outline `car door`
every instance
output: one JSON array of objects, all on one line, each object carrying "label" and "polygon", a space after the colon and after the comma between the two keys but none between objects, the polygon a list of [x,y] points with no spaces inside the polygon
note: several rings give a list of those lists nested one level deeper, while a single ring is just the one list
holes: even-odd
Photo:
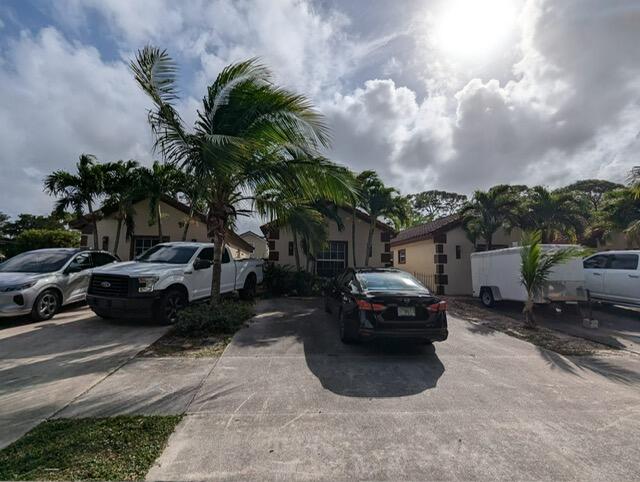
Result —
[{"label": "car door", "polygon": [[604,291],[607,299],[624,303],[640,304],[640,274],[638,270],[638,254],[632,253],[612,253],[604,275]]},{"label": "car door", "polygon": [[94,252],[91,254],[92,260],[93,268],[95,268],[116,262],[119,260],[114,256],[108,253],[104,252]]},{"label": "car door", "polygon": [[69,264],[65,270],[64,287],[65,299],[65,303],[70,303],[83,300],[85,299],[90,279],[93,264],[90,252],[83,252],[76,255]]},{"label": "car door", "polygon": [[236,288],[235,284],[236,280],[236,270],[235,261],[230,255],[228,248],[224,248],[222,257],[221,272],[221,293],[227,293],[232,291]]},{"label": "car door", "polygon": [[604,277],[607,265],[609,261],[609,255],[603,253],[599,253],[587,258],[583,262],[583,266],[585,274],[585,287],[589,292],[591,297],[596,298],[602,298],[605,296],[604,289]]},{"label": "car door", "polygon": [[205,247],[197,255],[193,263],[193,273],[190,275],[192,299],[198,299],[210,297],[211,291],[213,255],[214,251],[213,247]]}]

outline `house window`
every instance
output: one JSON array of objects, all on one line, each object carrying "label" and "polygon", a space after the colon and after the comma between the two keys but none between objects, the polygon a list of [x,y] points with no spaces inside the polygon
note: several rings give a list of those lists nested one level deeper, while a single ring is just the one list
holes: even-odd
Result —
[{"label": "house window", "polygon": [[[149,236],[134,236],[132,245],[133,253],[132,251],[133,257],[136,257],[157,244],[161,242],[159,237]],[[170,240],[168,236],[163,236],[162,242],[167,242]]]},{"label": "house window", "polygon": [[88,245],[88,236],[86,235],[81,235],[80,246],[83,247],[87,247]]},{"label": "house window", "polygon": [[109,237],[107,236],[103,236],[102,239],[102,250],[105,251],[109,251]]},{"label": "house window", "polygon": [[437,244],[435,245],[436,249],[436,253],[440,254],[444,253],[444,245],[442,244]]},{"label": "house window", "polygon": [[325,250],[318,253],[317,258],[316,265],[317,275],[325,277],[332,277],[342,272],[348,266],[347,249],[347,241],[329,241]]},{"label": "house window", "polygon": [[268,243],[268,248],[271,250],[275,250],[275,241],[273,240],[269,240]]},{"label": "house window", "polygon": [[382,231],[381,234],[381,242],[389,242],[391,239],[391,233],[388,231]]},{"label": "house window", "polygon": [[293,241],[289,241],[288,244],[288,254],[289,256],[293,256],[294,252],[294,245]]},{"label": "house window", "polygon": [[406,251],[405,249],[402,249],[398,250],[398,264],[406,264]]},{"label": "house window", "polygon": [[391,250],[390,243],[385,243],[384,248],[384,252],[390,252]]},{"label": "house window", "polygon": [[462,251],[462,249],[460,245],[456,245],[455,249],[456,251],[456,259],[461,259]]}]

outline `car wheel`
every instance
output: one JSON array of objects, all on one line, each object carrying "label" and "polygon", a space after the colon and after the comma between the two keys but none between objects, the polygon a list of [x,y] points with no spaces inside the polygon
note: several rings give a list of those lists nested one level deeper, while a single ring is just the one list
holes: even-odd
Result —
[{"label": "car wheel", "polygon": [[359,342],[359,337],[357,332],[357,328],[354,321],[347,318],[342,309],[339,314],[339,320],[340,338],[343,343],[347,344],[351,344]]},{"label": "car wheel", "polygon": [[163,296],[160,301],[158,308],[158,317],[163,324],[173,324],[177,321],[178,313],[181,310],[186,307],[187,302],[183,293],[176,289],[169,289]]},{"label": "car wheel", "polygon": [[484,288],[481,292],[480,297],[482,304],[486,307],[490,308],[494,306],[495,304],[495,300],[493,296],[492,290],[488,288]]},{"label": "car wheel", "polygon": [[58,295],[55,291],[48,289],[39,294],[34,303],[32,310],[32,317],[37,321],[42,321],[50,319],[57,313],[60,307],[60,300]]},{"label": "car wheel", "polygon": [[256,281],[255,277],[250,275],[245,281],[243,288],[240,290],[239,295],[242,300],[251,300],[255,298],[256,292]]}]

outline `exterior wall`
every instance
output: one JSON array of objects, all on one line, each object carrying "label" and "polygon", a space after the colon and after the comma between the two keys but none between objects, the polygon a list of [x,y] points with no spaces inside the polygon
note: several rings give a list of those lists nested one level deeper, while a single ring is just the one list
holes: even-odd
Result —
[{"label": "exterior wall", "polygon": [[[293,236],[287,228],[278,229],[278,239],[274,239],[272,233],[268,239],[269,247],[269,258],[276,264],[295,266],[295,254],[289,254],[289,242],[293,242]],[[339,213],[345,228],[339,232],[337,224],[333,221],[328,221],[328,241],[343,241],[347,243],[347,261],[349,267],[354,267],[352,244],[352,213],[341,209]],[[369,261],[369,267],[383,267],[391,264],[390,246],[389,242],[390,236],[389,232],[376,227],[374,233],[372,243],[372,256]],[[364,266],[366,248],[369,226],[368,222],[356,217],[356,261],[358,266]],[[299,248],[301,268],[305,269],[307,260],[300,246]],[[382,241],[384,232],[387,240]]]},{"label": "exterior wall", "polygon": [[[161,203],[163,237],[167,237],[169,241],[181,241],[184,223],[189,216],[171,205]],[[149,226],[148,219],[149,213],[148,200],[143,200],[134,205],[135,214],[134,219],[135,226],[133,236],[141,236],[158,237],[158,231],[157,224]],[[113,252],[117,230],[117,221],[112,215],[98,221],[99,248],[103,248],[102,239],[108,235],[108,251]],[[197,220],[192,220],[187,235],[186,241],[211,242],[207,234],[206,224]],[[123,260],[131,260],[131,239],[126,239],[126,228],[123,223],[117,255]],[[236,246],[230,245],[234,258],[249,257],[248,253]],[[87,246],[93,246],[93,235],[87,235]]]},{"label": "exterior wall", "polygon": [[249,244],[254,247],[254,251],[251,255],[252,258],[261,259],[267,259],[269,255],[269,251],[267,241],[264,237],[252,232],[248,232],[241,235],[240,237]]},{"label": "exterior wall", "polygon": [[[467,236],[463,228],[458,226],[428,239],[395,246],[393,255],[394,265],[398,268],[413,274],[439,294],[454,295],[472,295],[470,254],[477,249]],[[521,239],[521,232],[517,229],[508,234],[503,229],[495,234],[493,244],[509,246]],[[405,249],[406,257],[406,264],[398,264],[400,249]],[[456,257],[459,249],[460,258]]]}]

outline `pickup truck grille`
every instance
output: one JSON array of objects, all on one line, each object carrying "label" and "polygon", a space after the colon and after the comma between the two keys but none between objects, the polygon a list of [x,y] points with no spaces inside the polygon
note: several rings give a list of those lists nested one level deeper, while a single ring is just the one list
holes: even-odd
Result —
[{"label": "pickup truck grille", "polygon": [[129,292],[129,282],[130,278],[126,276],[95,274],[92,274],[90,285],[87,292],[92,295],[115,297],[127,297]]}]

